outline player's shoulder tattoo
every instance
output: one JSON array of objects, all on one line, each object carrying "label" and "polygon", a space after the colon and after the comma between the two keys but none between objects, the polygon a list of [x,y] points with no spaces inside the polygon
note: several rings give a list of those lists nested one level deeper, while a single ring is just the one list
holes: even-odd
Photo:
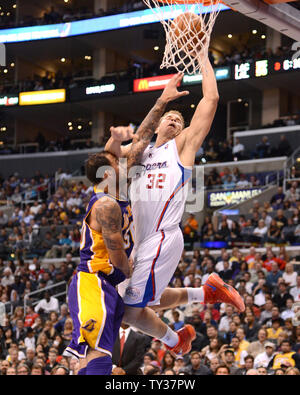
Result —
[{"label": "player's shoulder tattoo", "polygon": [[96,204],[95,209],[95,214],[96,220],[102,229],[102,233],[114,233],[119,232],[122,228],[122,215],[120,207],[118,203],[112,198],[105,196],[100,199]]}]

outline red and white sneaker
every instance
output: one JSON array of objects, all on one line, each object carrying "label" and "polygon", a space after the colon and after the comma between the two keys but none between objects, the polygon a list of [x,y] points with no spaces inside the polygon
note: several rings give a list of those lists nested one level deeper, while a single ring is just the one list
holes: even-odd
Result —
[{"label": "red and white sneaker", "polygon": [[177,345],[172,348],[166,345],[165,345],[168,350],[175,354],[179,354],[180,353],[183,355],[189,353],[191,349],[191,345],[192,341],[196,338],[196,333],[194,327],[188,324],[184,326],[184,327],[177,331],[179,338]]},{"label": "red and white sneaker", "polygon": [[227,284],[220,278],[218,274],[212,273],[208,278],[203,287],[204,291],[204,302],[205,304],[209,303],[213,304],[222,302],[230,304],[237,308],[241,312],[245,311],[245,307],[244,302],[242,298],[236,290],[231,286]]}]

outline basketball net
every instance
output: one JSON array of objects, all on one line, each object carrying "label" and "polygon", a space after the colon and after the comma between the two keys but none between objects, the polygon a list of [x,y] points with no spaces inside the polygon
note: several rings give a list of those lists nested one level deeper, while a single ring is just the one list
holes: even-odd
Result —
[{"label": "basketball net", "polygon": [[[169,68],[173,67],[178,71],[185,72],[191,75],[203,72],[205,68],[201,59],[208,56],[208,51],[211,34],[215,21],[220,10],[220,0],[205,0],[205,5],[201,3],[195,3],[191,4],[191,0],[143,0],[144,3],[156,14],[163,26],[166,34],[166,43],[163,60],[161,64],[160,68]],[[201,22],[200,32],[196,28],[193,21],[186,12],[193,13],[199,15]],[[181,14],[181,25],[179,30],[174,24],[173,19],[179,16]]]}]

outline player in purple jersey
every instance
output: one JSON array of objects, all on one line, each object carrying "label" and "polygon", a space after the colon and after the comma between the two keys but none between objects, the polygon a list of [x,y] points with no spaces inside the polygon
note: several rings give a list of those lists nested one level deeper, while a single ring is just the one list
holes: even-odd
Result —
[{"label": "player in purple jersey", "polygon": [[[122,199],[122,187],[120,181],[123,170],[117,157],[107,151],[90,156],[86,164],[86,175],[94,186],[94,193],[91,198],[82,226],[81,239],[80,262],[77,272],[73,277],[69,289],[69,307],[74,326],[73,338],[66,350],[67,354],[72,354],[80,358],[80,375],[105,375],[111,373],[112,363],[111,356],[114,343],[120,326],[124,311],[124,305],[115,287],[118,283],[131,276],[132,269],[128,261],[133,245],[131,209],[127,201]],[[170,82],[134,136],[131,151],[127,158],[128,162],[128,169],[139,163],[142,154],[154,135],[155,130],[168,102],[186,94],[178,91],[176,87],[183,75],[177,75]],[[127,180],[127,174],[123,174],[123,180]]]}]

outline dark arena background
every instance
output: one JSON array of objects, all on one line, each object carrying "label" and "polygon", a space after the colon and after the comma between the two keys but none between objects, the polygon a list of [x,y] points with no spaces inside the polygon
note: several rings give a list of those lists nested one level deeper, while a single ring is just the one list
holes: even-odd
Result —
[{"label": "dark arena background", "polygon": [[[196,375],[300,375],[300,116],[300,1],[284,2],[279,0],[223,2],[212,31],[208,55],[215,72],[219,94],[219,102],[211,129],[197,155],[191,188],[197,190],[199,173],[204,175],[202,188],[203,208],[194,211],[186,207],[180,226],[184,237],[184,249],[176,270],[169,284],[170,288],[198,288],[204,285],[209,275],[214,272],[239,292],[246,305],[243,313],[226,303],[190,303],[159,312],[159,316],[173,331],[179,331],[188,323],[197,331],[190,351],[185,355],[171,353],[161,341],[123,324],[118,332],[112,355],[112,375],[126,376],[106,382],[106,389],[139,391],[147,385],[144,376],[189,376],[148,381],[147,390],[199,389],[192,379]],[[64,351],[71,341],[74,328],[68,305],[68,288],[80,261],[81,225],[94,188],[85,176],[85,162],[91,154],[101,152],[109,138],[111,126],[130,125],[136,130],[175,72],[175,68],[160,68],[166,44],[165,32],[161,23],[143,1],[129,0],[0,0],[0,340],[0,375],[78,375],[80,360]],[[179,89],[191,92],[168,106],[180,112],[188,125],[202,97],[202,75],[185,72]]]}]

